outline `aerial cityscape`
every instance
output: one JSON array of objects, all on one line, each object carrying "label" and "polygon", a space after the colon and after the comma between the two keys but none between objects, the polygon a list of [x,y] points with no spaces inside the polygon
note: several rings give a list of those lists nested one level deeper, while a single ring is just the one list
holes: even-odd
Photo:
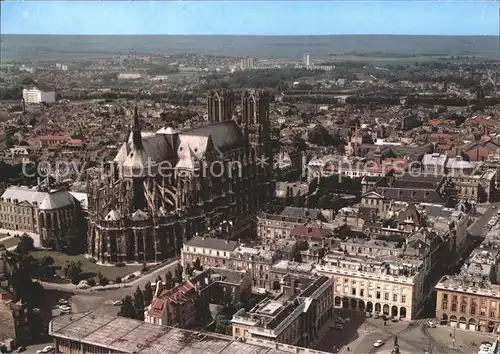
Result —
[{"label": "aerial cityscape", "polygon": [[500,88],[496,77],[500,71],[500,3],[492,1],[359,1],[230,1],[125,2],[1,1],[0,93],[0,353],[49,353],[232,354],[461,353],[500,354]]}]

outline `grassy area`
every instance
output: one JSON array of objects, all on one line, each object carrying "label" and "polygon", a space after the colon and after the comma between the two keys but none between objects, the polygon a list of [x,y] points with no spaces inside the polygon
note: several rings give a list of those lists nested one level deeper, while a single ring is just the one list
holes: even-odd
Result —
[{"label": "grassy area", "polygon": [[3,244],[7,249],[9,248],[17,245],[19,241],[19,238],[14,237],[4,240],[3,241],[1,237],[0,239],[0,244]]},{"label": "grassy area", "polygon": [[97,264],[91,262],[82,255],[70,255],[56,251],[46,250],[36,250],[29,253],[36,258],[41,258],[46,256],[50,256],[54,258],[55,264],[58,268],[56,272],[59,276],[64,276],[63,268],[66,262],[75,261],[75,262],[80,261],[82,264],[82,278],[85,279],[96,277],[99,272],[105,277],[112,281],[113,281],[118,277],[124,278],[123,277],[134,272],[142,269],[142,265],[127,265],[123,267],[97,265]]}]

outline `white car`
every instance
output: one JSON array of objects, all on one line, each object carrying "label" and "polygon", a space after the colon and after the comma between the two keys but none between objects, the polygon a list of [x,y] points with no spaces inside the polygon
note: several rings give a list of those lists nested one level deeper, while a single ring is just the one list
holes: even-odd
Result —
[{"label": "white car", "polygon": [[121,306],[122,305],[122,301],[120,300],[116,300],[118,301],[113,301],[113,305],[116,306]]},{"label": "white car", "polygon": [[430,320],[427,322],[427,326],[430,328],[436,328],[436,323],[435,325],[434,321]]},{"label": "white car", "polygon": [[69,301],[65,299],[59,299],[58,303],[60,304],[58,305],[68,305],[69,303]]},{"label": "white car", "polygon": [[374,347],[377,348],[381,347],[384,343],[384,341],[382,340],[378,340],[374,343]]},{"label": "white car", "polygon": [[71,311],[71,307],[66,305],[61,305],[60,307],[59,305],[59,310],[60,308],[61,312],[65,313],[69,313]]},{"label": "white car", "polygon": [[53,351],[54,351],[54,347],[49,345],[49,346],[44,347],[42,350],[43,353],[49,353]]}]

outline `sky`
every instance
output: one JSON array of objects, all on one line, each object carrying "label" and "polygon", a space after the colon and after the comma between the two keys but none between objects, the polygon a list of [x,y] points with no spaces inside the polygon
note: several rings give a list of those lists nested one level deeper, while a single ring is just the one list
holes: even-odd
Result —
[{"label": "sky", "polygon": [[406,0],[380,1],[376,0],[358,1],[354,0],[292,1],[244,0],[222,1],[113,1],[6,1],[0,2],[1,9],[0,28],[2,34],[75,34],[118,35],[122,34],[221,35],[324,35],[347,34],[393,34],[426,35],[499,35],[499,2],[475,0],[418,0],[414,1]]}]

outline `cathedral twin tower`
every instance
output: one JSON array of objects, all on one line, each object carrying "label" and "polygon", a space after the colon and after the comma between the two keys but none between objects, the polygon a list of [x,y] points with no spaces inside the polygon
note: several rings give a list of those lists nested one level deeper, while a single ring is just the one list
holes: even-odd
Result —
[{"label": "cathedral twin tower", "polygon": [[[201,234],[225,221],[232,221],[240,226],[274,196],[275,187],[272,177],[272,163],[273,159],[270,140],[269,95],[261,91],[249,91],[242,95],[240,121],[236,122],[234,92],[221,90],[210,92],[208,96],[208,124],[195,128],[179,132],[170,127],[161,129],[153,134],[142,134],[137,113],[134,118],[134,130],[123,144],[112,163],[118,173],[89,182],[89,229],[88,240],[89,254],[97,260],[110,263],[125,262],[161,261],[178,253],[183,243],[197,233]],[[241,169],[237,171],[226,170],[213,175],[202,175],[198,173],[201,164],[214,162]],[[174,173],[160,174],[158,165],[167,160]],[[129,173],[131,169],[142,173]]]}]

